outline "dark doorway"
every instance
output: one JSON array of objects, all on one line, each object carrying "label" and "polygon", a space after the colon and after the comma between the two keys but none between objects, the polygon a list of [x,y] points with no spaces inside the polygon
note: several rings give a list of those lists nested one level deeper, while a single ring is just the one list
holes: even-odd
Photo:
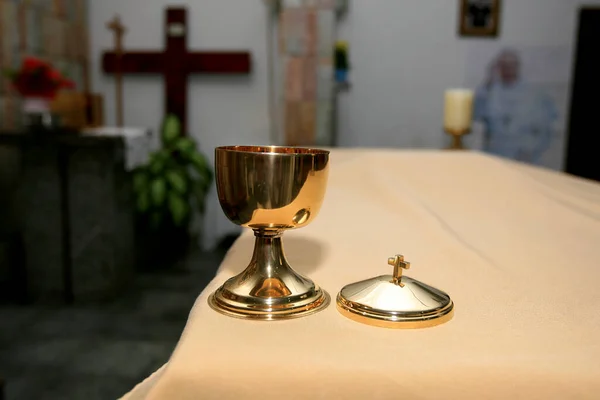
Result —
[{"label": "dark doorway", "polygon": [[600,129],[598,122],[600,86],[600,56],[598,44],[600,39],[600,8],[584,8],[580,11],[572,94],[568,139],[566,157],[566,172],[577,176],[600,181],[600,141],[598,137]]}]

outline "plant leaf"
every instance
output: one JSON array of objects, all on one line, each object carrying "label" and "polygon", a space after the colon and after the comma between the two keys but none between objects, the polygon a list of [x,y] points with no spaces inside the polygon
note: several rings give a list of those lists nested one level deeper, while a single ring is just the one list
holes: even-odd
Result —
[{"label": "plant leaf", "polygon": [[168,204],[172,219],[176,226],[181,226],[185,223],[187,215],[189,214],[189,205],[182,197],[175,193],[171,192],[168,197]]},{"label": "plant leaf", "polygon": [[148,183],[148,176],[146,172],[142,169],[135,171],[133,177],[133,190],[137,193],[147,189]]},{"label": "plant leaf", "polygon": [[165,166],[165,161],[158,156],[154,156],[153,158],[152,156],[149,165],[149,169],[152,174],[160,174],[163,170]]},{"label": "plant leaf", "polygon": [[169,184],[174,190],[180,194],[184,195],[187,191],[188,184],[185,175],[181,171],[171,170],[165,174],[167,180]]},{"label": "plant leaf", "polygon": [[142,214],[147,212],[150,207],[150,199],[149,192],[147,191],[143,191],[139,193],[138,192],[136,204],[137,202],[137,209],[138,213]]},{"label": "plant leaf", "polygon": [[212,172],[208,164],[206,157],[202,154],[198,152],[193,152],[189,157],[191,163],[193,168],[198,174],[200,179],[206,187],[210,186],[212,179]]},{"label": "plant leaf", "polygon": [[183,138],[180,138],[175,142],[174,147],[181,152],[184,156],[189,157],[195,151],[196,145],[196,144],[193,139],[185,137],[181,137]]},{"label": "plant leaf", "polygon": [[168,114],[165,119],[163,125],[162,135],[163,143],[167,145],[172,142],[176,139],[181,136],[181,124],[179,120],[176,116],[172,114]]},{"label": "plant leaf", "polygon": [[198,182],[194,185],[193,189],[193,193],[196,205],[197,208],[199,212],[203,214],[205,211],[205,200],[207,193],[206,187],[202,184],[202,183]]},{"label": "plant leaf", "polygon": [[212,183],[213,179],[213,172],[211,169],[207,169],[205,172],[205,176],[204,177],[207,183],[207,188]]},{"label": "plant leaf", "polygon": [[152,229],[157,230],[159,229],[163,221],[163,215],[161,212],[155,211],[150,215],[150,225]]},{"label": "plant leaf", "polygon": [[198,172],[203,173],[203,170],[204,171],[209,168],[208,163],[205,156],[202,154],[198,152],[193,152],[195,153],[190,154],[190,160],[193,165],[197,170]]},{"label": "plant leaf", "polygon": [[153,153],[153,156],[155,160],[158,160],[163,162],[170,158],[170,154],[169,154],[168,150],[164,149],[159,149]]},{"label": "plant leaf", "polygon": [[166,181],[162,178],[157,178],[152,181],[151,186],[151,196],[152,204],[158,207],[163,205],[165,201],[167,194]]}]

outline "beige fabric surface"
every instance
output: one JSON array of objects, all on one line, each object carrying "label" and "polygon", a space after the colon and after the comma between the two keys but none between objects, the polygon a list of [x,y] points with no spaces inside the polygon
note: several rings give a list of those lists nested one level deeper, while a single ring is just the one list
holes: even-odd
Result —
[{"label": "beige fabric surface", "polygon": [[334,304],[322,312],[302,319],[270,323],[244,321],[223,316],[209,309],[206,297],[226,279],[242,270],[250,259],[253,243],[252,232],[245,232],[232,247],[214,280],[198,298],[179,343],[168,364],[129,394],[128,399],[338,399],[413,399],[600,398],[600,185],[587,181],[471,152],[450,152],[363,150],[334,150],[331,157],[330,183],[322,211],[310,226],[283,235],[289,262],[300,272],[311,277],[333,296],[346,284],[379,275],[392,273],[386,258],[400,252],[413,264],[406,274],[448,292],[455,303],[455,317],[445,325],[419,330],[395,330],[371,327],[348,320],[338,313]]}]

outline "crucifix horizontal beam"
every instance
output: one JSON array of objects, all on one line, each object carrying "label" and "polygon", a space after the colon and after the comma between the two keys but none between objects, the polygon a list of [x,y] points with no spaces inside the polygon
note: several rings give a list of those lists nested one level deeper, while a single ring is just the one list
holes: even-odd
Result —
[{"label": "crucifix horizontal beam", "polygon": [[187,77],[191,74],[249,74],[251,70],[251,56],[249,52],[241,51],[228,52],[222,51],[198,52],[187,52],[187,38],[188,30],[186,8],[168,8],[166,12],[165,25],[166,46],[164,51],[130,51],[124,50],[104,53],[102,59],[102,68],[105,73],[114,74],[163,74],[165,81],[165,112],[175,114],[181,121],[183,129],[187,134]]},{"label": "crucifix horizontal beam", "polygon": [[[244,52],[203,52],[201,53],[189,53],[183,56],[183,68],[189,74],[199,72],[207,74],[245,74],[249,72],[250,68],[250,57],[248,53]],[[163,57],[163,53],[149,52],[126,52],[121,59],[121,73],[149,74],[159,74],[164,72]],[[103,57],[103,68],[106,73],[116,73],[118,69],[117,64],[117,59],[118,55],[114,53],[105,53]]]}]

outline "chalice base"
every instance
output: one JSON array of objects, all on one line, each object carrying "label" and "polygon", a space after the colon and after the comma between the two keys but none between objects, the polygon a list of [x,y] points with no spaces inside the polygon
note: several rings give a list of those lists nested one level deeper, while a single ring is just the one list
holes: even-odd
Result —
[{"label": "chalice base", "polygon": [[244,271],[228,280],[208,298],[208,303],[216,311],[229,316],[246,319],[271,321],[297,318],[315,313],[327,307],[330,302],[330,297],[327,292],[322,289],[309,279],[295,272],[286,261],[281,240],[281,232],[273,232],[255,231],[256,238],[254,252],[251,262]]}]

